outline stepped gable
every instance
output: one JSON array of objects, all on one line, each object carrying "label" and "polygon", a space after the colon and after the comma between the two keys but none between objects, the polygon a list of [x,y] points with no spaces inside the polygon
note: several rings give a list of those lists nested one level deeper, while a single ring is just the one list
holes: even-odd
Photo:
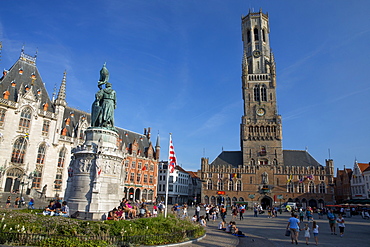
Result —
[{"label": "stepped gable", "polygon": [[[126,150],[130,153],[132,153],[132,151],[136,150],[137,154],[137,156],[145,157],[147,152],[149,148],[153,149],[152,144],[149,138],[145,135],[137,133],[131,131],[115,127],[118,131],[119,136],[120,148],[126,148]],[[154,154],[154,149],[153,152]]]},{"label": "stepped gable", "polygon": [[209,165],[217,166],[228,165],[237,168],[238,166],[243,164],[242,156],[242,152],[240,151],[222,151],[221,154]]},{"label": "stepped gable", "polygon": [[320,163],[315,160],[307,151],[301,150],[283,150],[283,154],[284,164],[286,166],[302,166],[307,167],[305,166],[323,167]]},{"label": "stepped gable", "polygon": [[78,137],[78,128],[79,128],[81,124],[85,124],[83,127],[83,129],[90,127],[90,119],[91,115],[86,112],[73,108],[67,106],[64,111],[62,127],[61,134],[65,133],[66,136],[73,137],[73,138]]},{"label": "stepped gable", "polygon": [[45,103],[47,103],[48,107],[47,111],[56,112],[48,94],[36,65],[36,57],[32,57],[28,55],[24,54],[23,49],[20,58],[16,62],[9,70],[4,70],[1,78],[0,79],[0,98],[4,98],[7,93],[8,100],[15,102],[19,102],[18,95],[25,95],[27,91],[26,88],[32,89],[32,93],[36,99],[42,101],[38,109],[43,109]]}]

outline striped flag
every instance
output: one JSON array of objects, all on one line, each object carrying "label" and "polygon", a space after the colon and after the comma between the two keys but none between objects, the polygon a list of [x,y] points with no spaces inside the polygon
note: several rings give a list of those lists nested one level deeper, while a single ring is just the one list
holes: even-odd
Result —
[{"label": "striped flag", "polygon": [[176,157],[173,144],[172,139],[172,135],[170,134],[169,151],[169,156],[168,160],[169,164],[169,172],[172,173],[173,173],[177,164]]}]

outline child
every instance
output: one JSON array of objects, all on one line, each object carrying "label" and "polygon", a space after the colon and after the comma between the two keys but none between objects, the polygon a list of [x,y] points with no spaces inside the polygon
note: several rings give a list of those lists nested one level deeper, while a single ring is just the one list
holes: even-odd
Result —
[{"label": "child", "polygon": [[308,225],[309,224],[305,224],[305,229],[304,227],[305,233],[306,245],[308,245],[308,243],[310,236],[310,229]]},{"label": "child", "polygon": [[340,237],[343,237],[344,233],[345,224],[343,223],[345,222],[341,214],[340,214],[338,218],[336,219],[338,226],[338,227],[340,231]]},{"label": "child", "polygon": [[313,233],[316,245],[318,245],[318,241],[319,227],[316,222],[317,221],[313,221]]}]

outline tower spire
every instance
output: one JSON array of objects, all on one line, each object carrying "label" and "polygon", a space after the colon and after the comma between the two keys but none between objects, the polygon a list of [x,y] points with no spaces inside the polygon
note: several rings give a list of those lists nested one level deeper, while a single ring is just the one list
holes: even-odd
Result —
[{"label": "tower spire", "polygon": [[55,102],[56,105],[61,105],[66,106],[66,76],[67,72],[65,70],[64,72],[62,82],[59,90],[57,98]]}]

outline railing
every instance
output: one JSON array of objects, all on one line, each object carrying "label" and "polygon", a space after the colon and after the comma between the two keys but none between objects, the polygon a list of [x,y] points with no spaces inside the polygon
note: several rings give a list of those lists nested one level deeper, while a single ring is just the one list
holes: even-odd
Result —
[{"label": "railing", "polygon": [[248,76],[248,80],[251,81],[269,81],[271,79],[270,74],[249,74]]},{"label": "railing", "polygon": [[186,241],[191,239],[195,239],[196,230],[187,230],[183,231],[165,234],[148,235],[136,236],[77,236],[53,234],[36,234],[20,233],[0,232],[0,244],[5,244],[33,246],[42,246],[46,243],[52,244],[53,241],[57,241],[59,244],[65,241],[70,243],[75,241],[80,242],[90,241],[95,242],[103,241],[111,245],[121,246],[142,245],[153,245],[160,244],[177,243]]}]

